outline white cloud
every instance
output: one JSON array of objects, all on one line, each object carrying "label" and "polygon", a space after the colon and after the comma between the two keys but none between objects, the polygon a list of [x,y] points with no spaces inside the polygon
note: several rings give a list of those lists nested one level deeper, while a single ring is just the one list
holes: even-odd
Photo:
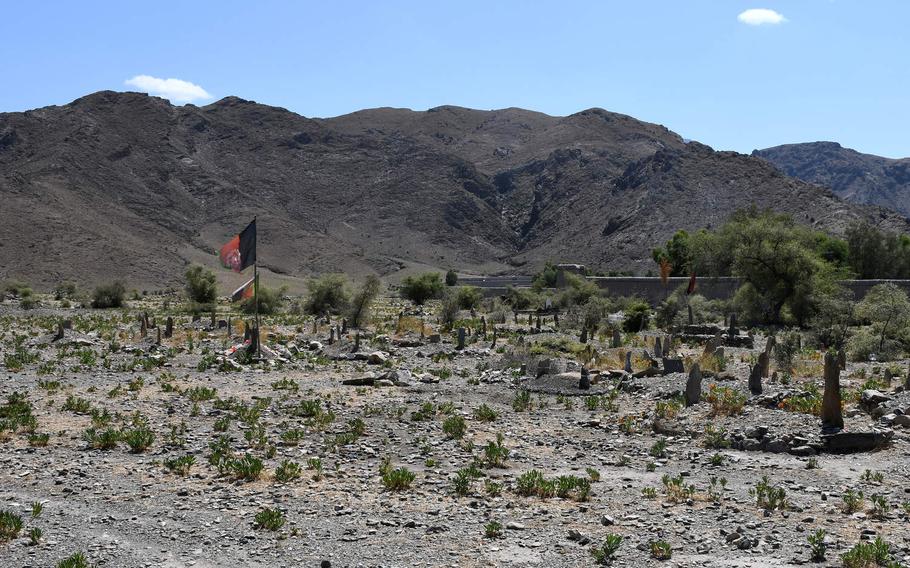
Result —
[{"label": "white cloud", "polygon": [[144,75],[138,75],[125,81],[125,85],[133,87],[149,94],[169,99],[172,103],[187,103],[212,98],[210,94],[200,86],[183,80],[171,78],[165,79]]},{"label": "white cloud", "polygon": [[752,8],[744,11],[738,15],[738,20],[743,23],[749,25],[756,26],[768,24],[774,25],[782,23],[787,21],[783,15],[771,9],[759,8]]}]

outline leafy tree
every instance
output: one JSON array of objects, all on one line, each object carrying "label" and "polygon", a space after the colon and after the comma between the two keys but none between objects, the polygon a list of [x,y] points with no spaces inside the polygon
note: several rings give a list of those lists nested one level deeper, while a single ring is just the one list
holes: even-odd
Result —
[{"label": "leafy tree", "polygon": [[458,281],[458,277],[455,271],[450,269],[446,272],[445,279],[446,286],[452,287],[457,285]]},{"label": "leafy tree", "polygon": [[117,281],[110,284],[97,287],[94,291],[91,307],[96,309],[117,308],[122,307],[123,305],[126,292],[125,287],[122,282]]},{"label": "leafy tree", "polygon": [[450,329],[456,320],[458,316],[460,305],[458,293],[450,289],[446,289],[443,294],[438,313],[440,322],[443,328]]},{"label": "leafy tree", "polygon": [[217,295],[216,276],[212,271],[200,265],[193,265],[185,272],[185,291],[189,299],[198,304],[208,305],[212,304],[216,301]]},{"label": "leafy tree", "polygon": [[67,281],[58,284],[54,290],[54,296],[55,300],[75,299],[77,292],[77,288],[75,283]]},{"label": "leafy tree", "polygon": [[533,277],[532,286],[536,292],[540,292],[543,288],[552,288],[557,286],[558,272],[557,267],[550,262],[547,262],[542,270]]},{"label": "leafy tree", "polygon": [[850,327],[853,323],[854,315],[853,292],[841,286],[836,286],[831,293],[817,295],[815,314],[809,322],[809,326],[813,331],[813,335],[823,349],[842,349],[849,337]]},{"label": "leafy tree", "polygon": [[351,326],[355,328],[360,328],[364,322],[368,319],[371,306],[380,290],[380,281],[377,275],[368,275],[361,287],[355,294],[350,304],[349,317]]},{"label": "leafy tree", "polygon": [[520,289],[509,286],[506,291],[505,298],[505,302],[510,305],[513,310],[524,310],[533,308],[541,305],[540,296],[531,290],[525,289]]},{"label": "leafy tree", "polygon": [[684,230],[678,230],[666,244],[665,248],[657,248],[652,251],[652,256],[655,262],[659,264],[664,260],[670,263],[670,276],[684,276],[690,274],[693,268],[693,253],[691,247],[689,233]]},{"label": "leafy tree", "polygon": [[443,282],[439,273],[433,272],[429,272],[414,276],[410,276],[405,279],[401,286],[401,295],[407,299],[418,305],[422,305],[428,300],[441,297],[443,287]]},{"label": "leafy tree", "polygon": [[557,299],[557,303],[562,307],[581,306],[587,303],[591,298],[600,295],[600,287],[581,276],[571,273],[566,273],[565,276],[568,287],[562,291]]},{"label": "leafy tree", "polygon": [[887,340],[896,338],[899,332],[904,330],[910,322],[910,301],[905,291],[890,282],[873,287],[856,307],[856,314],[860,319],[871,322],[873,329],[878,337],[878,352],[884,352]]},{"label": "leafy tree", "polygon": [[343,274],[327,274],[320,277],[310,279],[307,284],[308,296],[305,305],[305,310],[312,315],[339,314],[347,310],[350,302],[347,279]]}]

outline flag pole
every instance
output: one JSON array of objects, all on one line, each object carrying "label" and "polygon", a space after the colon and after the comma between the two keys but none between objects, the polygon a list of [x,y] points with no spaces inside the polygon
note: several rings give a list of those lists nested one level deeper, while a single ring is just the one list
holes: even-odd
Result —
[{"label": "flag pole", "polygon": [[[254,294],[255,314],[256,336],[256,355],[257,359],[261,359],[261,346],[260,327],[259,304],[259,299],[258,294],[259,290],[258,269],[258,253],[254,262]],[[258,240],[258,223],[256,228],[257,236],[257,242]],[[254,216],[254,224],[256,221],[256,216]]]}]

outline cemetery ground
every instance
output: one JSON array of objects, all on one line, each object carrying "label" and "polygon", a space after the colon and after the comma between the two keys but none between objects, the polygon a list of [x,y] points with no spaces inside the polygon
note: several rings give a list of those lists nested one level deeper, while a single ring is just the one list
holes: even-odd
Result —
[{"label": "cemetery ground", "polygon": [[[263,318],[264,361],[225,351],[243,340],[242,319],[222,305],[214,322],[205,314],[199,321],[151,296],[116,310],[61,309],[48,300],[41,309],[23,310],[13,300],[0,305],[0,565],[7,567],[88,566],[134,567],[425,566],[868,566],[906,565],[910,556],[910,393],[905,390],[908,361],[849,363],[840,373],[846,432],[866,435],[834,443],[821,434],[824,354],[797,348],[785,362],[772,351],[757,395],[748,384],[768,340],[761,332],[729,341],[703,326],[711,346],[695,333],[651,331],[614,335],[604,327],[582,343],[571,317],[517,318],[510,312],[462,314],[455,327],[467,327],[464,349],[458,349],[458,333],[439,329],[433,309],[381,297],[369,327],[336,334],[341,318],[316,323],[312,316],[285,314]],[[694,404],[686,406],[686,385],[701,390]],[[592,386],[580,390],[582,363]],[[701,385],[689,380],[695,365],[701,370]],[[168,315],[174,317],[172,334],[163,334]],[[668,372],[679,358],[684,371]]]}]

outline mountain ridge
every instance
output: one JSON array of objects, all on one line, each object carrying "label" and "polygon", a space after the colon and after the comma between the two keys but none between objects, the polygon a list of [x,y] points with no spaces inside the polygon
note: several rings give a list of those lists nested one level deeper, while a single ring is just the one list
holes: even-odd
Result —
[{"label": "mountain ridge", "polygon": [[[590,109],[561,118],[515,108],[487,111],[445,106],[427,111],[368,109],[334,118],[308,118],[284,109],[229,96],[204,106],[177,106],[145,94],[101,91],[60,106],[0,114],[0,196],[8,206],[0,211],[0,278],[20,278],[45,287],[66,278],[90,285],[116,278],[153,290],[179,284],[185,265],[196,261],[215,267],[215,250],[255,214],[260,220],[260,259],[268,280],[298,287],[308,274],[343,271],[355,275],[373,272],[395,279],[419,270],[453,268],[465,274],[531,273],[548,261],[579,261],[598,269],[651,270],[650,250],[678,230],[718,225],[737,209],[754,205],[802,216],[800,222],[840,234],[850,221],[862,218],[891,229],[907,230],[907,219],[886,211],[844,203],[822,188],[783,176],[764,160],[685,141],[667,128],[601,109]],[[218,272],[225,287],[239,283],[241,276]]]}]

